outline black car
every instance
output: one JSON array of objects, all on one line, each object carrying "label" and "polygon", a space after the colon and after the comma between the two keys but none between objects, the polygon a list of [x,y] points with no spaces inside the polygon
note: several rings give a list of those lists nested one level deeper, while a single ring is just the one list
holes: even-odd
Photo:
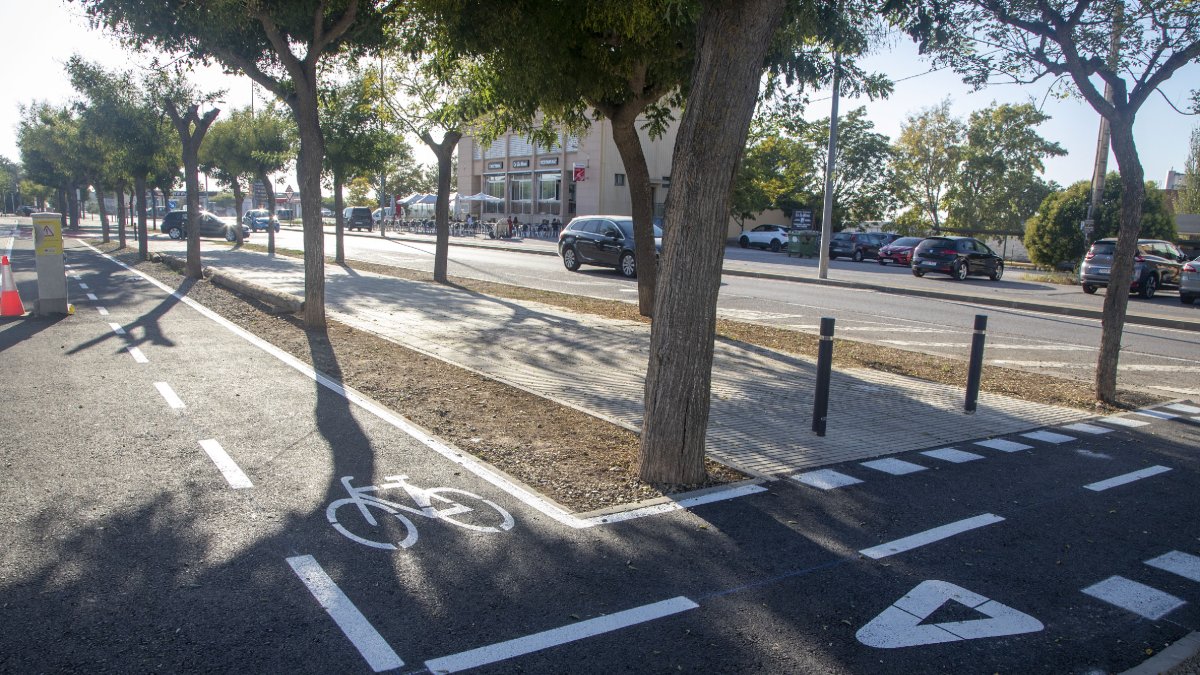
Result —
[{"label": "black car", "polygon": [[929,237],[920,242],[912,252],[912,274],[920,278],[928,272],[935,272],[948,274],[959,280],[964,280],[969,276],[987,276],[996,282],[1002,278],[1004,270],[1004,260],[983,243],[971,237],[951,236]]},{"label": "black car", "polygon": [[[634,252],[633,220],[628,216],[579,216],[572,220],[560,234],[558,248],[567,270],[576,271],[584,264],[613,267],[625,277],[632,278],[636,276]],[[662,230],[654,225],[656,260],[661,251]]]},{"label": "black car", "polygon": [[829,256],[831,260],[841,257],[848,257],[856,262],[860,262],[867,258],[876,258],[881,247],[896,239],[899,235],[877,232],[840,232],[833,235],[830,242]]},{"label": "black car", "polygon": [[[236,240],[236,226],[223,221],[209,211],[201,211],[199,215],[199,236],[214,237],[220,237],[232,242]],[[187,210],[175,210],[167,213],[160,223],[160,229],[172,239],[178,240],[186,238]],[[242,225],[243,238],[249,237],[250,233],[249,227]]]},{"label": "black car", "polygon": [[17,208],[17,213],[22,216],[29,216],[33,213],[37,212],[36,207],[25,205],[23,205]]},{"label": "black car", "polygon": [[346,228],[358,230],[365,229],[370,232],[373,229],[374,221],[370,207],[346,207],[343,212],[343,217]]}]

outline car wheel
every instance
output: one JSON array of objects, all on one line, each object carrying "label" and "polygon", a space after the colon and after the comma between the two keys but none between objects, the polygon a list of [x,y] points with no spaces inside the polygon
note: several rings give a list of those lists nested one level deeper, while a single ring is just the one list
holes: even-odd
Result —
[{"label": "car wheel", "polygon": [[968,276],[968,269],[967,264],[963,261],[958,261],[952,270],[954,279],[961,281],[965,280]]},{"label": "car wheel", "polygon": [[887,265],[889,261],[888,259],[883,257],[879,257],[878,259],[878,263],[883,266]]},{"label": "car wheel", "polygon": [[225,240],[228,242],[235,242],[237,237],[235,231],[227,228],[225,235]]},{"label": "car wheel", "polygon": [[742,236],[739,240],[740,247],[744,249],[749,247],[749,240],[747,236]]},{"label": "car wheel", "polygon": [[1196,296],[1180,293],[1180,303],[1190,305],[1194,303]]},{"label": "car wheel", "polygon": [[1090,284],[1083,283],[1081,287],[1084,293],[1089,294],[1095,294],[1097,291],[1097,286]]},{"label": "car wheel", "polygon": [[916,277],[922,277],[925,275],[925,271],[915,268],[912,269],[912,274]]},{"label": "car wheel", "polygon": [[580,267],[580,263],[575,250],[573,247],[567,247],[562,251],[563,263],[567,270],[572,271],[578,271]]},{"label": "car wheel", "polygon": [[1153,298],[1156,292],[1158,283],[1157,277],[1152,274],[1146,277],[1139,290],[1139,296],[1145,299],[1149,299]]},{"label": "car wheel", "polygon": [[621,255],[619,262],[618,271],[627,278],[632,278],[636,277],[636,269],[634,255],[630,252],[626,252]]},{"label": "car wheel", "polygon": [[862,262],[864,259],[864,253],[860,250],[855,250],[851,259],[855,262]]},{"label": "car wheel", "polygon": [[770,244],[770,250],[773,252],[779,252],[782,248],[780,240],[772,240]]},{"label": "car wheel", "polygon": [[179,240],[183,238],[182,228],[178,227],[174,227],[168,230],[168,235],[171,239],[175,240]]},{"label": "car wheel", "polygon": [[995,281],[999,281],[1002,279],[1004,272],[1004,266],[1002,262],[997,262],[996,266],[992,273],[989,276],[991,280]]}]

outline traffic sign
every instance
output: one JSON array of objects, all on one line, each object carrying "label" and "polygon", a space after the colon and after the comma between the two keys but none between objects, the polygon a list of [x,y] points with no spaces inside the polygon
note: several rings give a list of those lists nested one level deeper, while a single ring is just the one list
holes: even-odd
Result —
[{"label": "traffic sign", "polygon": [[[885,649],[951,642],[972,639],[1006,636],[1041,631],[1045,626],[1034,617],[950,583],[927,579],[884,611],[856,633],[857,639],[865,645]],[[981,619],[930,624],[921,623],[950,600],[971,607],[986,617]]]}]

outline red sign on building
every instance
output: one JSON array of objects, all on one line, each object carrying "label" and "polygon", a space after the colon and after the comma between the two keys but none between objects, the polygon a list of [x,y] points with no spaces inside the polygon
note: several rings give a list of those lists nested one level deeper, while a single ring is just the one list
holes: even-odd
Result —
[{"label": "red sign on building", "polygon": [[575,166],[573,169],[573,182],[581,182],[585,180],[586,174],[586,167],[579,166]]}]

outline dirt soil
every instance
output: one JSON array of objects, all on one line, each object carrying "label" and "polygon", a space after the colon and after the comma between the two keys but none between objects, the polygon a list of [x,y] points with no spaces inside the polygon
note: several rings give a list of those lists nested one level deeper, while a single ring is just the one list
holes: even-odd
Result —
[{"label": "dirt soil", "polygon": [[[709,460],[709,480],[701,485],[653,485],[637,479],[638,437],[628,430],[492,380],[331,320],[325,332],[306,330],[298,316],[275,314],[268,305],[201,280],[186,291],[190,298],[414,422],[436,436],[489,463],[574,512],[586,512],[745,479],[742,473]],[[867,368],[961,386],[966,375],[962,361],[841,339],[835,341],[835,367]],[[1115,409],[1095,403],[1090,384],[986,365],[980,389],[1028,400],[1104,413]],[[541,302],[580,313],[645,322],[631,304],[454,277],[450,282],[490,296]],[[815,359],[818,339],[815,335],[735,321],[719,320],[717,336]],[[184,278],[169,266],[138,260],[136,250],[91,242],[105,252],[177,289]],[[429,273],[351,260],[349,266],[358,270],[432,283]],[[1164,400],[1138,393],[1122,392],[1122,407],[1140,407]],[[540,410],[540,415],[513,414],[513,410]],[[279,250],[279,254],[301,257],[301,252]]]}]

